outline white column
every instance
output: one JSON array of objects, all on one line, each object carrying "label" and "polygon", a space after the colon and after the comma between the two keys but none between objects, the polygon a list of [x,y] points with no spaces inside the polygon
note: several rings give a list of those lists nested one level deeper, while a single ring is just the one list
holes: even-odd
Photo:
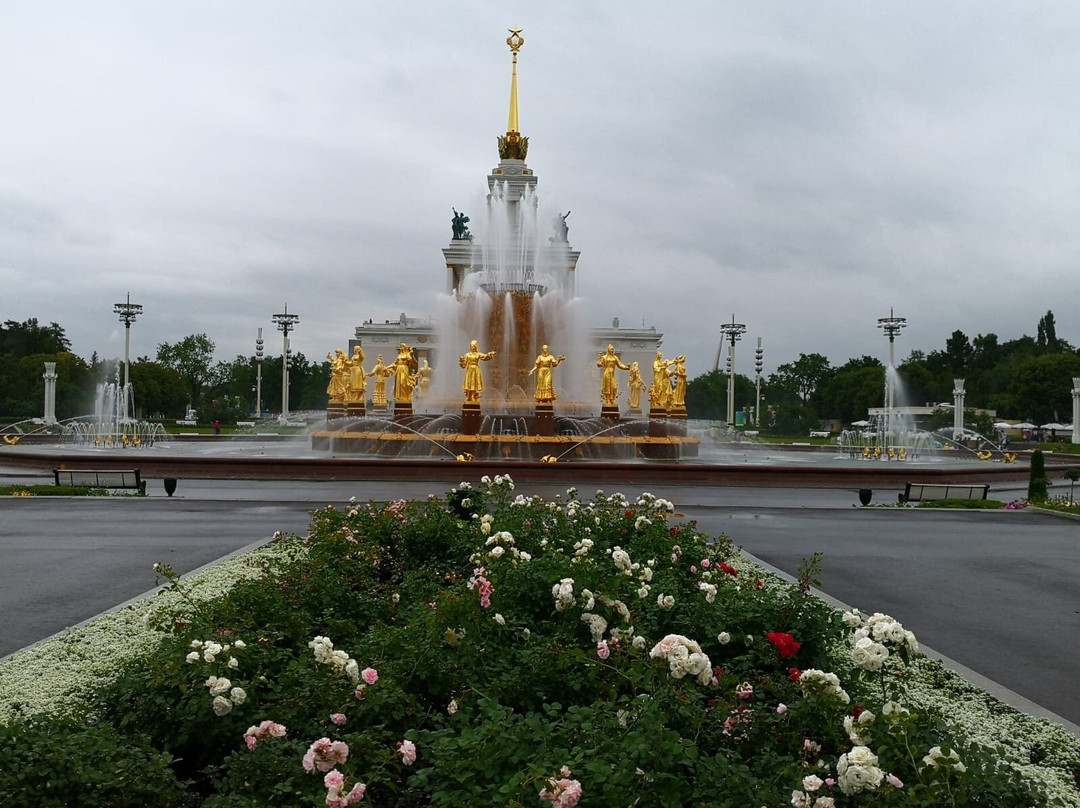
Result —
[{"label": "white column", "polygon": [[959,378],[954,378],[954,388],[953,392],[954,402],[954,410],[953,441],[960,440],[964,431],[964,411],[965,391],[964,389],[965,379]]},{"label": "white column", "polygon": [[56,366],[56,362],[45,362],[45,372],[43,376],[45,383],[44,412],[44,421],[47,425],[56,423],[55,408],[56,384],[58,377],[55,370]]},{"label": "white column", "polygon": [[1080,377],[1073,377],[1073,388],[1072,392],[1073,408],[1073,426],[1072,443],[1076,444],[1080,444]]}]

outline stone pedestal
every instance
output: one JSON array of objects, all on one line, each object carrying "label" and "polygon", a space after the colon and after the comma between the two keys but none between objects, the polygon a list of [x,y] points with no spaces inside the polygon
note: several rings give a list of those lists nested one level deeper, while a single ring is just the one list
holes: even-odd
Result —
[{"label": "stone pedestal", "polygon": [[550,437],[554,435],[554,411],[552,403],[537,403],[535,409],[535,434],[539,436]]},{"label": "stone pedestal", "polygon": [[683,436],[687,435],[687,412],[684,408],[673,409],[668,411],[668,417],[665,425],[667,430],[666,434],[670,435]]},{"label": "stone pedestal", "polygon": [[346,406],[344,403],[336,402],[330,402],[327,407],[327,421],[329,422],[346,416]]},{"label": "stone pedestal", "polygon": [[620,411],[618,405],[603,405],[600,412],[601,417],[609,420],[618,421],[620,420]]},{"label": "stone pedestal", "polygon": [[346,405],[346,415],[349,417],[362,417],[366,415],[366,410],[365,403],[361,401],[362,402],[351,402]]},{"label": "stone pedestal", "polygon": [[404,421],[411,420],[413,413],[412,402],[395,402],[394,409],[394,421]]},{"label": "stone pedestal", "polygon": [[465,402],[462,406],[461,416],[462,420],[461,433],[468,435],[475,435],[479,434],[482,420],[482,415],[479,403]]},{"label": "stone pedestal", "polygon": [[649,416],[649,426],[648,435],[651,437],[666,437],[668,433],[667,428],[668,416],[668,412],[666,408],[652,406],[650,409]]}]

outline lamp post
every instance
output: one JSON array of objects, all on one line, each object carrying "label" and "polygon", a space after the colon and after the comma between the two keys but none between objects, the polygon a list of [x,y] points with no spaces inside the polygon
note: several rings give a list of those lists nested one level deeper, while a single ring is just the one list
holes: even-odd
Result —
[{"label": "lamp post", "polygon": [[735,373],[735,344],[746,330],[746,326],[735,322],[733,314],[731,323],[721,324],[720,329],[723,336],[729,341],[728,364],[728,375],[729,373],[727,396],[727,425],[733,428],[735,422],[734,395]]},{"label": "lamp post", "polygon": [[895,316],[891,307],[889,317],[878,318],[877,325],[889,339],[889,365],[886,371],[886,435],[892,435],[895,401],[895,369],[894,344],[895,338],[907,325],[906,318]]},{"label": "lamp post", "polygon": [[128,409],[130,385],[129,375],[130,361],[130,331],[131,325],[142,312],[143,307],[138,304],[131,304],[130,299],[130,293],[128,293],[124,302],[114,304],[114,311],[125,326],[125,349],[123,401],[123,419],[127,420],[129,416]]},{"label": "lamp post", "polygon": [[262,407],[261,406],[261,369],[264,356],[264,341],[262,335],[263,328],[259,327],[256,342],[256,355],[255,353],[257,371],[255,393],[255,418],[261,418]]},{"label": "lamp post", "polygon": [[763,355],[762,340],[759,336],[757,340],[757,346],[755,350],[756,395],[754,418],[754,423],[755,427],[760,427],[761,387],[761,374],[763,367]]},{"label": "lamp post", "polygon": [[283,313],[272,314],[272,319],[283,334],[282,365],[282,406],[280,420],[281,425],[287,424],[289,411],[288,406],[289,372],[289,368],[291,353],[289,338],[290,331],[294,329],[299,320],[299,315],[288,313],[286,304]]}]

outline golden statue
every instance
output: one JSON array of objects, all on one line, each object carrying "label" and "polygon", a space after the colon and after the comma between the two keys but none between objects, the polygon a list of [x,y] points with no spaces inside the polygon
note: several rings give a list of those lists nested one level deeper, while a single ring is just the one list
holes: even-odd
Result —
[{"label": "golden statue", "polygon": [[394,397],[396,403],[411,403],[416,377],[413,372],[417,366],[417,362],[414,351],[405,343],[400,343],[398,351],[398,355],[395,361],[391,366],[395,379]]},{"label": "golden statue", "polygon": [[566,359],[565,355],[554,356],[549,353],[549,348],[546,344],[542,346],[541,353],[535,360],[534,367],[530,370],[528,376],[537,373],[535,396],[535,401],[539,403],[553,403],[557,398],[553,384],[552,369],[556,367]]},{"label": "golden statue", "polygon": [[346,390],[346,403],[363,403],[366,395],[366,381],[365,372],[362,366],[365,357],[361,346],[357,345],[354,349],[353,356],[346,364],[348,371],[348,378]]},{"label": "golden statue", "polygon": [[678,356],[675,361],[674,378],[675,382],[671,397],[671,408],[678,410],[684,410],[687,384],[687,374],[685,364],[685,356]]},{"label": "golden statue", "polygon": [[419,400],[423,399],[427,395],[434,369],[429,366],[427,359],[423,359],[421,364],[416,373],[416,387],[414,393],[415,398]]},{"label": "golden statue", "polygon": [[659,409],[665,409],[671,407],[672,392],[671,377],[673,373],[671,367],[681,360],[686,361],[684,356],[669,360],[663,359],[661,351],[657,351],[653,366],[653,382],[650,391],[650,401],[652,406]]},{"label": "golden statue", "polygon": [[628,403],[631,410],[640,410],[641,398],[641,392],[648,388],[641,375],[638,361],[633,361],[630,366],[629,377],[628,381],[629,395]]},{"label": "golden statue", "polygon": [[346,394],[346,368],[348,360],[342,349],[336,349],[334,354],[328,353],[326,358],[331,362],[331,376],[327,388],[330,404],[337,404],[344,403]]},{"label": "golden statue", "polygon": [[393,366],[388,366],[384,364],[382,355],[377,355],[377,361],[371,372],[367,374],[367,377],[374,377],[375,381],[373,393],[373,405],[378,408],[384,408],[387,406],[386,387],[386,379],[395,372]]},{"label": "golden statue", "polygon": [[480,362],[492,360],[496,354],[494,350],[487,352],[479,352],[477,340],[471,340],[469,352],[459,357],[459,363],[461,368],[465,369],[465,374],[462,386],[466,403],[479,403],[480,395],[484,388]]},{"label": "golden statue", "polygon": [[605,353],[598,354],[597,366],[603,369],[602,373],[601,396],[603,407],[616,407],[616,399],[619,394],[615,369],[629,370],[631,366],[625,365],[615,353],[613,345],[609,343]]}]

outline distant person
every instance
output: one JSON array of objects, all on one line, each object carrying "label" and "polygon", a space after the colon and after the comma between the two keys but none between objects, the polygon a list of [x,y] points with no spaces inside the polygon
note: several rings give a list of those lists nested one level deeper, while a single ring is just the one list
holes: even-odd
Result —
[{"label": "distant person", "polygon": [[214,431],[214,435],[221,435],[221,428],[220,421],[214,420],[212,424]]}]

